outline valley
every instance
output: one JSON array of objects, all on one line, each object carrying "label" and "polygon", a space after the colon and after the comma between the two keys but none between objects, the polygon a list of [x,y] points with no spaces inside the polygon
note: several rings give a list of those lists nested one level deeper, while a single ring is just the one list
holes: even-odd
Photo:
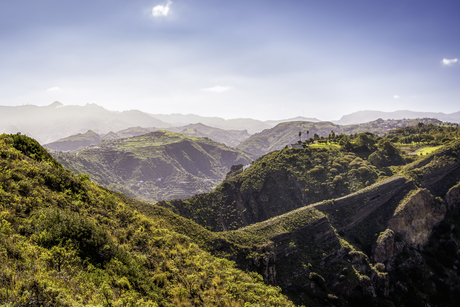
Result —
[{"label": "valley", "polygon": [[0,80],[0,307],[439,307],[460,307],[460,42],[458,38],[460,2],[408,1],[179,1],[172,0],[100,1],[24,1],[0,1]]},{"label": "valley", "polygon": [[89,174],[92,180],[110,189],[119,191],[142,200],[152,202],[164,199],[185,198],[192,195],[209,191],[225,178],[226,174],[232,165],[249,163],[251,159],[249,155],[206,138],[192,137],[161,130],[148,133],[138,136],[107,141],[100,143],[96,146],[91,146],[79,151],[64,153],[57,153],[55,157],[59,163],[78,174]]},{"label": "valley", "polygon": [[[1,302],[21,301],[25,304],[61,304],[65,301],[83,304],[104,302],[167,306],[176,305],[216,305],[216,297],[225,305],[243,306],[246,302],[267,306],[347,306],[358,305],[391,306],[430,304],[453,306],[459,300],[460,234],[460,146],[458,125],[426,121],[390,130],[381,136],[368,132],[317,134],[312,136],[304,130],[324,126],[324,133],[331,128],[330,123],[282,123],[271,129],[273,143],[289,140],[283,147],[258,157],[213,141],[206,137],[188,136],[164,130],[109,140],[74,151],[53,153],[54,158],[34,140],[19,134],[1,135],[0,203],[2,207],[1,240],[5,291],[0,293]],[[97,295],[88,296],[89,288],[97,289]],[[37,262],[41,269],[32,269]],[[23,273],[16,273],[20,265]]]}]

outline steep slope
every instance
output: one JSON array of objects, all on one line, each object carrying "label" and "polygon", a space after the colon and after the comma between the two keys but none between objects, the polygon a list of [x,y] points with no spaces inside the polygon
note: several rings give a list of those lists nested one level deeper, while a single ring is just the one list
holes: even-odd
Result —
[{"label": "steep slope", "polygon": [[[22,305],[128,304],[148,306],[149,302],[162,306],[201,305],[243,306],[246,302],[263,306],[290,306],[276,288],[268,288],[258,283],[256,274],[241,272],[233,267],[231,262],[217,259],[201,249],[236,262],[237,266],[245,271],[259,272],[266,283],[279,286],[288,297],[296,303],[308,306],[456,306],[460,298],[460,252],[460,142],[456,140],[447,143],[436,151],[404,166],[395,168],[399,175],[387,178],[354,193],[302,207],[237,230],[214,233],[161,207],[140,202],[96,186],[83,175],[76,177],[63,169],[37,143],[18,135],[0,137],[0,202],[1,210],[0,251],[3,288],[0,297],[1,304]],[[243,173],[229,179],[234,180],[251,169],[254,165]]]},{"label": "steep slope", "polygon": [[260,272],[267,283],[280,286],[286,294],[298,304],[322,306],[352,306],[356,305],[375,306],[406,306],[425,305],[456,306],[460,298],[459,244],[460,210],[460,142],[456,141],[446,145],[435,153],[403,167],[400,173],[405,176],[394,176],[347,196],[316,203],[237,230],[219,233],[223,241],[215,245],[215,252],[236,260],[240,267]]},{"label": "steep slope", "polygon": [[209,191],[218,183],[224,179],[225,175],[233,164],[247,163],[251,160],[249,156],[242,152],[228,147],[205,138],[190,137],[162,130],[135,137],[104,142],[95,147],[76,152],[55,155],[56,159],[67,168],[77,173],[89,174],[94,181],[109,188],[120,191],[143,200],[153,202],[162,199],[185,198],[198,193]]},{"label": "steep slope", "polygon": [[[174,215],[164,209],[157,208],[167,214],[149,218],[134,209],[139,202],[109,191],[90,182],[86,176],[75,176],[55,162],[36,141],[20,135],[0,135],[0,255],[0,304],[7,306],[231,306],[294,306],[276,288],[264,285],[259,274],[241,272],[228,260],[216,258],[199,248],[193,240],[172,230],[169,223],[174,222]],[[191,223],[189,229],[200,229],[198,225]],[[142,206],[152,208],[156,206],[144,204]]]},{"label": "steep slope", "polygon": [[377,154],[384,156],[386,160],[399,164],[404,163],[402,158],[394,147],[388,146],[394,150],[386,153],[382,142],[382,148],[376,147],[373,151],[368,150],[353,152],[345,151],[339,147],[328,147],[292,149],[287,148],[272,152],[254,161],[248,166],[233,166],[232,171],[233,177],[229,177],[213,191],[207,194],[201,194],[185,200],[174,200],[167,202],[160,202],[159,204],[172,209],[177,213],[193,220],[215,231],[235,229],[268,219],[309,204],[328,199],[344,196],[368,186],[393,174],[387,164],[379,164],[373,165],[367,157]]}]

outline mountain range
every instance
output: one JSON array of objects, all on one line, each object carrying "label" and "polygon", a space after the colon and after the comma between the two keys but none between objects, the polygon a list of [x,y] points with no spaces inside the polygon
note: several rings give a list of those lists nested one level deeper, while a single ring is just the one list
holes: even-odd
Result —
[{"label": "mountain range", "polygon": [[460,111],[458,112],[447,114],[440,112],[418,112],[406,110],[402,110],[391,112],[376,111],[370,110],[360,111],[356,112],[346,115],[342,116],[340,120],[332,122],[337,124],[344,125],[363,123],[376,120],[380,118],[385,120],[388,119],[404,119],[427,118],[433,118],[437,119],[441,121],[455,123],[460,123]]},{"label": "mountain range", "polygon": [[[280,123],[296,121],[321,122],[315,118],[299,117],[280,120],[271,120],[263,121],[249,118],[229,119],[214,117],[205,117],[191,114],[187,115],[179,114],[164,115],[160,114],[150,114],[137,110],[118,112],[108,110],[95,104],[88,104],[84,106],[64,105],[57,101],[49,105],[41,107],[33,105],[13,106],[0,106],[0,132],[9,133],[20,133],[31,136],[42,144],[47,144],[66,137],[91,130],[98,134],[105,134],[134,127],[151,128],[159,129],[184,126],[201,123],[208,126],[226,130],[245,130],[251,135],[273,127]],[[388,112],[372,111],[361,111],[344,116],[338,121],[333,121],[334,124],[346,125],[362,123],[376,120],[379,118],[386,119],[421,118],[434,118],[444,121],[460,123],[460,111],[452,114],[405,111]]]},{"label": "mountain range", "polygon": [[[99,186],[84,174],[74,175],[55,160],[35,141],[21,134],[0,135],[0,253],[1,281],[0,304],[15,306],[109,305],[170,306],[293,306],[456,306],[460,300],[460,134],[456,125],[420,125],[398,128],[384,138],[369,134],[330,136],[324,144],[304,144],[305,148],[287,148],[264,155],[248,165],[235,165],[214,191],[181,200],[161,201],[155,206]],[[122,168],[121,174],[129,174],[131,166],[145,159],[157,159],[160,151],[170,149],[178,161],[195,160],[187,169],[193,176],[194,166],[207,160],[192,155],[199,154],[198,142],[202,149],[213,144],[204,138],[187,137],[166,131],[155,131],[114,144],[108,143],[91,150],[107,153],[105,164]],[[412,135],[418,141],[400,145],[399,141]],[[140,183],[143,168],[131,169]],[[402,153],[399,146],[412,148],[412,154]],[[422,146],[424,155],[413,151]],[[117,161],[126,152],[128,159]],[[162,150],[155,152],[153,146],[159,146]],[[216,172],[211,165],[207,172]]]}]

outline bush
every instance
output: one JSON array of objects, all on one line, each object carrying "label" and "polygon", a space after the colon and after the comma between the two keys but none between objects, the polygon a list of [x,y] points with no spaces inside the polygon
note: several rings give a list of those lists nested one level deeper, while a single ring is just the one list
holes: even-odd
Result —
[{"label": "bush", "polygon": [[74,212],[68,210],[52,209],[46,209],[36,213],[32,218],[31,222],[34,234],[33,238],[45,247],[50,248],[54,246],[64,246],[69,239],[75,246],[81,258],[88,257],[91,262],[96,263],[102,263],[110,260],[114,255],[114,245],[110,238],[109,234],[89,220]]}]

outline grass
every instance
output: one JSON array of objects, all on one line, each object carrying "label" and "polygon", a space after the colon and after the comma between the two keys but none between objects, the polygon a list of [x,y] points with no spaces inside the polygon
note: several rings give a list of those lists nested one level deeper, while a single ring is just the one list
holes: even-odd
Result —
[{"label": "grass", "polygon": [[421,156],[430,154],[438,149],[442,147],[442,145],[437,146],[425,147],[418,149],[415,153],[415,154]]},{"label": "grass", "polygon": [[325,144],[315,144],[309,145],[309,147],[314,148],[320,148],[333,149],[331,148],[339,149],[342,147],[336,143],[327,143]]}]

